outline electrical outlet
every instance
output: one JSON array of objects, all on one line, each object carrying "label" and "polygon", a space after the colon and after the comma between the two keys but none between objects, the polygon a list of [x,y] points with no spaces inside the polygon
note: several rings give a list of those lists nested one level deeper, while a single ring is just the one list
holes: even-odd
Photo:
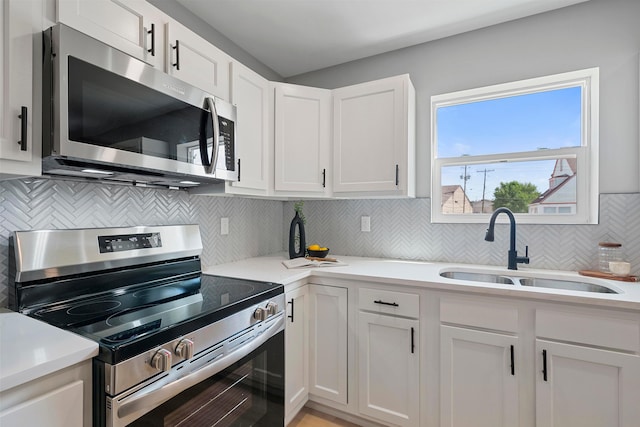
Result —
[{"label": "electrical outlet", "polygon": [[229,218],[227,217],[222,217],[220,221],[220,231],[221,235],[228,235],[229,233]]},{"label": "electrical outlet", "polygon": [[369,232],[371,231],[370,224],[370,217],[368,216],[361,216],[361,232]]}]

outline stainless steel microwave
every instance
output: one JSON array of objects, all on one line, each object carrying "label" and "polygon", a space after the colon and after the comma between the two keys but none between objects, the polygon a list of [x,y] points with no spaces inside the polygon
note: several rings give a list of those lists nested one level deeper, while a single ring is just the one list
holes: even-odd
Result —
[{"label": "stainless steel microwave", "polygon": [[234,106],[101,42],[59,23],[44,32],[43,79],[43,173],[52,176],[92,179],[115,183],[133,183],[138,185],[189,188],[205,183],[219,183],[225,181],[237,181],[239,167],[236,157],[236,110]]}]

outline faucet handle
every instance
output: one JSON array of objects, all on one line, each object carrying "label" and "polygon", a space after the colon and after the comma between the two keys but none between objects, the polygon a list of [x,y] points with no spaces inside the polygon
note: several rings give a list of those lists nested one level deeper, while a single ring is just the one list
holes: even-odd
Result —
[{"label": "faucet handle", "polygon": [[516,263],[520,263],[529,264],[530,260],[529,261],[528,246],[529,245],[525,246],[525,256],[523,257],[516,256]]}]

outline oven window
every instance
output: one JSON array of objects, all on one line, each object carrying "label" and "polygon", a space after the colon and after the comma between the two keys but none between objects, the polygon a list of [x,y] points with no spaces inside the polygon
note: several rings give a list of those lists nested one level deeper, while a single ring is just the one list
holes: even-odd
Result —
[{"label": "oven window", "polygon": [[284,333],[280,332],[257,350],[220,373],[183,392],[129,425],[133,427],[175,427],[179,426],[190,427],[210,426],[223,427],[241,427],[258,426],[267,427],[282,426],[284,422]]}]

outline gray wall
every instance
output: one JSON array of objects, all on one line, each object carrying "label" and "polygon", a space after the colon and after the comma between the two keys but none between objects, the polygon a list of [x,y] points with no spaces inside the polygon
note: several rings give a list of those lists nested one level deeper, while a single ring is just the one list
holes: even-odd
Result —
[{"label": "gray wall", "polygon": [[[283,219],[283,202],[222,197],[193,196],[183,191],[154,189],[106,185],[84,182],[39,179],[0,181],[0,307],[7,307],[8,259],[8,238],[11,232],[16,230],[130,226],[140,225],[199,224],[203,243],[202,264],[208,266],[283,251],[282,229]],[[229,234],[222,236],[220,232],[220,217],[229,217]]]},{"label": "gray wall", "polygon": [[592,0],[574,6],[372,57],[287,79],[294,83],[327,88],[333,88],[409,72],[416,89],[417,103],[417,196],[430,196],[430,97],[437,94],[592,67],[600,66],[600,193],[621,193],[640,191],[639,167],[639,101],[640,0]]}]

